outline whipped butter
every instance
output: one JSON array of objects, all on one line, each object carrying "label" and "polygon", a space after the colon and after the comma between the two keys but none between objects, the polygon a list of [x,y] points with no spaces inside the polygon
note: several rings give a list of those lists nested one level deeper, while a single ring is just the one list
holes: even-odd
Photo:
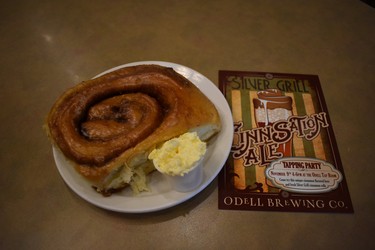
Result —
[{"label": "whipped butter", "polygon": [[196,132],[189,132],[165,142],[160,148],[155,149],[149,154],[148,158],[152,160],[157,170],[164,174],[172,176],[182,176],[191,171],[203,157],[206,152],[206,143],[201,141]]}]

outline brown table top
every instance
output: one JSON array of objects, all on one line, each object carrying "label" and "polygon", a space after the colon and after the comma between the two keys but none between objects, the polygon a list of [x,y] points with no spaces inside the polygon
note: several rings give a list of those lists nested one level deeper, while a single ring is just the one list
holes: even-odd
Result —
[{"label": "brown table top", "polygon": [[[361,249],[374,247],[373,235],[375,223],[372,181],[375,177],[372,158],[375,150],[372,108],[374,104],[375,41],[374,37],[375,9],[360,1],[310,1],[302,3],[298,1],[109,1],[10,1],[2,3],[0,29],[0,80],[2,87],[0,94],[1,123],[0,184],[2,188],[0,222],[0,249],[238,249],[242,248],[261,249],[322,249]],[[141,214],[116,213],[99,208],[83,200],[66,185],[55,167],[51,146],[42,128],[45,117],[55,100],[64,90],[105,70],[122,64],[146,60],[166,61],[182,64],[198,71],[217,84],[219,70],[265,71],[319,75],[333,126],[355,212],[351,214],[242,211],[218,210],[217,179],[195,197],[175,207],[153,213]]]}]

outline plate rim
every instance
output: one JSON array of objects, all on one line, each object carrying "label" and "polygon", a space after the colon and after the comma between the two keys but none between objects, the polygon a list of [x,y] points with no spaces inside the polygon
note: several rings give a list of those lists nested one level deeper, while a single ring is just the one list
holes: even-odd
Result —
[{"label": "plate rim", "polygon": [[[88,191],[92,193],[87,194],[81,190],[81,186],[69,177],[69,172],[75,171],[74,167],[68,166],[73,168],[65,170],[66,166],[62,166],[70,163],[65,158],[56,146],[52,146],[55,164],[61,176],[66,184],[80,197],[90,203],[100,208],[117,212],[128,213],[148,213],[163,210],[180,204],[194,197],[206,188],[217,176],[223,167],[229,155],[233,138],[233,118],[228,104],[224,96],[214,83],[202,74],[195,70],[183,65],[175,63],[163,61],[140,61],[123,64],[113,67],[102,72],[92,78],[95,78],[118,69],[126,67],[138,65],[153,64],[159,65],[167,67],[172,67],[174,70],[190,80],[195,85],[212,101],[219,113],[222,124],[222,129],[219,133],[225,134],[227,140],[227,145],[224,145],[223,153],[219,165],[210,176],[206,176],[201,184],[193,191],[185,193],[180,193],[171,189],[168,193],[177,196],[177,200],[166,200],[164,204],[142,208],[126,208],[122,206],[115,206],[99,202],[97,198],[99,194],[99,200],[108,200],[121,193],[114,194],[110,197],[104,197],[93,190]],[[160,196],[160,194],[156,193],[152,196],[152,191],[149,191],[150,196],[138,196],[126,197],[126,199],[146,199],[155,196]],[[195,82],[188,77],[196,77],[198,82]],[[81,175],[80,177],[84,182],[89,183]],[[217,143],[223,143],[218,141],[214,141],[215,147],[217,147]],[[77,173],[73,173],[73,175],[80,175]],[[210,156],[208,160],[212,157]]]}]

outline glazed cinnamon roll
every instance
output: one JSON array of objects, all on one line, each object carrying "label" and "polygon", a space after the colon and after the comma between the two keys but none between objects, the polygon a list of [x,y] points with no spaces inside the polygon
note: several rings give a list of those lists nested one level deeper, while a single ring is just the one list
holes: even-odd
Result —
[{"label": "glazed cinnamon roll", "polygon": [[214,105],[196,86],[187,79],[170,68],[154,65],[140,65],[120,69],[91,80],[85,81],[66,91],[56,102],[48,115],[46,124],[48,134],[54,144],[73,164],[78,172],[89,180],[98,192],[108,195],[129,185],[137,192],[147,189],[146,185],[142,182],[147,174],[154,170],[154,166],[147,158],[149,153],[157,146],[170,139],[187,132],[197,132],[201,140],[206,141],[219,132],[221,127],[220,118]]}]

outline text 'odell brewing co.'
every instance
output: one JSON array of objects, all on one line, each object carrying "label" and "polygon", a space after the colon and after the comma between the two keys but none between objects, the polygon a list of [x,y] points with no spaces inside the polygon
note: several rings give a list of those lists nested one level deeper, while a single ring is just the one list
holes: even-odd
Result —
[{"label": "text 'odell brewing co.'", "polygon": [[219,86],[226,98],[233,114],[234,135],[231,153],[224,167],[219,176],[219,209],[253,210],[322,212],[330,212],[351,213],[353,209],[342,166],[319,80],[317,76],[311,75],[236,71],[219,71]]}]

